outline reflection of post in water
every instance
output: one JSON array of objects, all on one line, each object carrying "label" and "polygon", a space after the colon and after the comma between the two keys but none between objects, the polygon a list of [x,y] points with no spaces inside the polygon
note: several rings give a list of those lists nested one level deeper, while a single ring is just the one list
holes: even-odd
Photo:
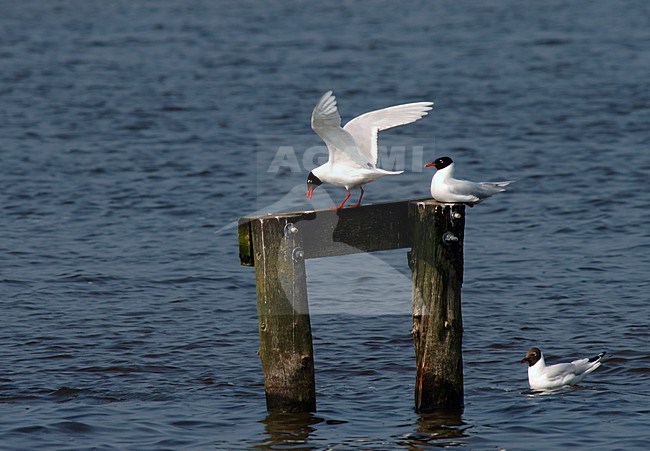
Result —
[{"label": "reflection of post in water", "polygon": [[268,412],[299,412],[314,411],[316,407],[312,341],[306,288],[305,259],[412,247],[408,260],[413,273],[413,330],[417,368],[415,394],[417,411],[427,411],[440,408],[461,411],[463,406],[462,345],[462,321],[460,307],[460,292],[463,270],[464,205],[442,205],[434,201],[411,201],[407,200],[332,211],[324,210],[274,214],[243,218],[239,222],[239,252],[242,265],[255,266],[260,345],[259,352],[264,374]]},{"label": "reflection of post in water", "polygon": [[309,435],[315,431],[314,425],[323,422],[323,418],[316,417],[312,414],[307,412],[301,413],[271,413],[263,420],[265,431],[267,437],[262,443],[253,446],[254,448],[265,449],[281,449],[288,446],[295,450],[295,445],[304,444],[308,441]]},{"label": "reflection of post in water", "polygon": [[400,444],[407,447],[418,449],[421,447],[427,448],[433,446],[437,447],[462,445],[459,439],[469,436],[464,432],[465,424],[461,419],[461,414],[442,410],[434,413],[429,413],[421,414],[417,421],[417,427],[415,432],[408,434]]}]

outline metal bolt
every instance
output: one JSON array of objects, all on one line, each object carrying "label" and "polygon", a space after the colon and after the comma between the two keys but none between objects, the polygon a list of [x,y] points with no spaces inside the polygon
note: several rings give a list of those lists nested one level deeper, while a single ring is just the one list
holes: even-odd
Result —
[{"label": "metal bolt", "polygon": [[293,249],[292,254],[292,258],[295,263],[296,263],[304,259],[304,252],[302,248],[301,247],[297,247]]},{"label": "metal bolt", "polygon": [[307,368],[310,361],[310,357],[307,355],[302,355],[301,358],[301,364],[303,368]]},{"label": "metal bolt", "polygon": [[453,212],[452,215],[453,218],[455,219],[459,219],[463,216],[461,214],[457,212]]},{"label": "metal bolt", "polygon": [[449,244],[452,242],[456,242],[460,240],[451,232],[448,231],[444,233],[442,239],[444,244]]},{"label": "metal bolt", "polygon": [[287,223],[285,226],[284,230],[284,234],[286,238],[289,238],[297,234],[298,230],[296,226],[292,223]]}]

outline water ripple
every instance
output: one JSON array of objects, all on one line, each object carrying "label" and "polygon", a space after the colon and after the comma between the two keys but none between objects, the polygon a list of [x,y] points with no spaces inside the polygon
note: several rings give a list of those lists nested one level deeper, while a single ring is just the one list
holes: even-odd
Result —
[{"label": "water ripple", "polygon": [[[518,448],[539,442],[552,449],[643,449],[647,448],[648,354],[647,300],[650,235],[646,226],[649,110],[647,6],[635,0],[621,8],[600,0],[585,8],[569,3],[545,4],[443,2],[397,5],[381,0],[371,7],[343,2],[295,6],[290,2],[114,1],[97,8],[86,2],[42,4],[18,1],[3,9],[0,86],[3,109],[0,300],[2,310],[0,384],[0,443],[9,449],[380,449],[455,446],[474,449]],[[308,285],[317,374],[318,413],[302,415],[267,415],[260,360],[254,270],[239,267],[235,228],[215,233],[241,216],[270,206],[303,183],[309,165],[273,175],[265,171],[278,145],[291,146],[298,154],[322,142],[308,127],[313,101],[327,89],[335,89],[344,121],[371,108],[429,99],[437,104],[426,120],[382,134],[381,145],[424,144],[423,158],[445,153],[459,161],[458,176],[470,179],[504,178],[518,180],[508,192],[467,211],[463,297],[465,410],[460,417],[413,412],[414,363],[410,313],[410,274],[403,251],[307,261]],[[536,343],[553,362],[607,350],[611,357],[578,388],[545,395],[528,391],[525,367],[518,363],[523,352]],[[367,189],[368,202],[427,196],[431,174],[408,154],[403,176],[377,182]],[[289,201],[298,208],[308,207],[302,198]]]}]

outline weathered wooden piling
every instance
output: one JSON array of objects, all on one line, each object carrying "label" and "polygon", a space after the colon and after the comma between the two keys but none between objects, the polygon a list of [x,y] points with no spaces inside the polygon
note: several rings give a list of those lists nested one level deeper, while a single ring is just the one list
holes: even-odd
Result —
[{"label": "weathered wooden piling", "polygon": [[268,411],[315,411],[316,405],[313,352],[311,329],[308,307],[304,253],[302,249],[302,238],[296,227],[285,218],[275,217],[264,218],[251,222],[252,242],[254,253],[257,294],[258,325],[260,344],[259,353],[265,378],[265,388]]},{"label": "weathered wooden piling", "polygon": [[412,250],[409,254],[409,265],[412,270],[413,289],[412,296],[413,335],[416,359],[415,407],[419,411],[429,411],[440,408],[462,411],[464,398],[463,383],[461,291],[463,276],[463,244],[465,207],[461,204],[443,206],[425,202],[415,202],[410,204],[409,214],[413,228],[412,237]]},{"label": "weathered wooden piling", "polygon": [[316,406],[313,351],[306,286],[305,259],[413,247],[408,258],[413,273],[413,331],[417,369],[415,395],[417,411],[427,411],[435,409],[462,410],[463,403],[462,346],[462,320],[460,306],[460,291],[463,273],[464,206],[440,204],[432,200],[405,200],[336,211],[324,210],[284,213],[241,218],[239,222],[239,252],[241,265],[255,266],[260,345],[259,352],[265,379],[267,407],[268,411],[314,411]]}]

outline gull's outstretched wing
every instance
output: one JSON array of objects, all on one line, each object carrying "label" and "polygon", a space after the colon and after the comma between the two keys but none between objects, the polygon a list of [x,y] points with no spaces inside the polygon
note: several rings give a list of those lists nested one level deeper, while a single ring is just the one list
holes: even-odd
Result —
[{"label": "gull's outstretched wing", "polygon": [[349,133],[340,126],[341,120],[336,104],[336,99],[332,92],[328,90],[321,98],[316,105],[312,113],[311,124],[313,130],[321,137],[328,147],[329,155],[329,162],[339,164],[346,164],[354,166],[368,167],[369,162],[359,151],[357,144],[351,134]]},{"label": "gull's outstretched wing", "polygon": [[433,102],[419,102],[394,106],[366,113],[353,119],[342,128],[351,134],[359,149],[359,151],[364,158],[374,166],[377,164],[377,132],[401,125],[409,124],[418,120],[429,113],[426,113],[432,109]]}]

